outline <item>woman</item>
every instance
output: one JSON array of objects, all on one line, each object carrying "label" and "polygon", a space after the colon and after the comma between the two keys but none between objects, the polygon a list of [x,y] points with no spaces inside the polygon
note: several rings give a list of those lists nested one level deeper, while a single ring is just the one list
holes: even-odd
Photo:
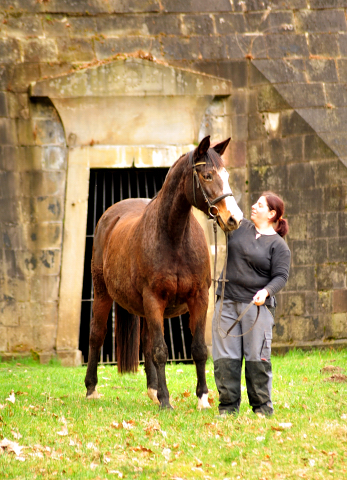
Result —
[{"label": "woman", "polygon": [[[271,351],[272,330],[274,323],[275,294],[283,288],[288,280],[290,263],[290,251],[283,238],[288,231],[287,221],[283,219],[284,207],[283,200],[271,192],[265,192],[252,207],[251,221],[244,219],[240,227],[229,236],[228,245],[228,257],[223,305],[220,315],[221,280],[217,289],[217,301],[213,319],[213,347],[214,371],[216,384],[219,392],[219,414],[238,414],[241,400],[241,373],[243,357],[245,358],[245,372],[247,391],[250,405],[255,413],[265,415],[273,415],[273,407],[271,399],[272,375],[270,355]],[[228,334],[228,330],[252,301],[255,302]],[[259,306],[259,319],[254,323],[257,316],[257,306]]]}]

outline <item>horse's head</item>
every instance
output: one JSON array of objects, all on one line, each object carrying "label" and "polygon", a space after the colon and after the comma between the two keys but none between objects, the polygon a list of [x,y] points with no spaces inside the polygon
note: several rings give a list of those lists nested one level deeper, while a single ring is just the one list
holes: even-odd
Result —
[{"label": "horse's head", "polygon": [[230,138],[210,148],[210,137],[208,136],[202,140],[197,148],[189,154],[190,162],[190,168],[192,168],[192,181],[187,183],[187,187],[189,191],[188,197],[193,205],[211,217],[216,218],[221,228],[225,231],[231,231],[238,228],[243,218],[243,214],[237,204],[233,195],[228,181],[229,175],[224,166],[224,163],[221,157],[229,143]]}]

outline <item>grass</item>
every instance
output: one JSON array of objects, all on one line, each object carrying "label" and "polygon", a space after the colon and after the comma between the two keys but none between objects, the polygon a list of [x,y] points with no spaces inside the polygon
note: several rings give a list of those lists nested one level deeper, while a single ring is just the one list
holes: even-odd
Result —
[{"label": "grass", "polygon": [[243,398],[240,414],[237,418],[218,419],[218,398],[213,377],[213,362],[208,360],[207,375],[212,409],[200,412],[196,410],[197,400],[194,393],[196,380],[194,365],[167,365],[167,379],[174,411],[161,411],[146,396],[146,380],[142,366],[137,375],[119,376],[115,367],[99,367],[99,391],[104,396],[98,400],[86,401],[84,383],[85,367],[67,369],[55,363],[45,366],[29,361],[0,363],[0,445],[5,437],[12,442],[7,448],[0,448],[0,475],[1,479],[160,479],[299,479],[347,479],[347,384],[324,381],[333,372],[321,373],[321,369],[328,365],[345,368],[347,361],[347,350],[335,351],[291,352],[283,357],[273,357],[274,384],[273,393],[275,416],[270,419],[256,417],[249,408],[243,379]]}]

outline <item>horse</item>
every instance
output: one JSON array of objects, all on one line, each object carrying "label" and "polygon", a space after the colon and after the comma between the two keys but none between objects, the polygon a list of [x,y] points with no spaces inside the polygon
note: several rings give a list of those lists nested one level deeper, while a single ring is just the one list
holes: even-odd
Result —
[{"label": "horse", "polygon": [[119,202],[107,209],[100,219],[95,230],[91,265],[94,291],[93,315],[91,324],[88,365],[85,380],[88,399],[100,397],[96,391],[98,361],[107,330],[107,318],[114,300],[116,307],[116,326],[117,364],[120,373],[137,371],[139,360],[140,330],[140,316],[144,319],[141,335],[144,354],[148,396],[162,408],[171,408],[165,374],[165,368],[168,352],[163,333],[164,318],[176,317],[189,311],[190,316],[189,325],[192,335],[191,352],[196,366],[198,409],[209,408],[205,369],[208,354],[205,339],[206,316],[211,278],[209,253],[203,230],[193,215],[192,206],[217,219],[219,226],[226,232],[234,230],[240,225],[243,215],[234,198],[228,182],[228,175],[221,157],[229,143],[230,138],[212,147],[207,135],[194,150],[181,156],[169,170],[161,190],[154,199],[127,199]]}]

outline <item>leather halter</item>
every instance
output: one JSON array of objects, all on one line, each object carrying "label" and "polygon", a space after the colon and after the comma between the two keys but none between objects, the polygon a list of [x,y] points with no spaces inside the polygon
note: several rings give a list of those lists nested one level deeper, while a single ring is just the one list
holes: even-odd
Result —
[{"label": "leather halter", "polygon": [[[234,196],[231,192],[219,196],[212,200],[210,200],[200,181],[196,168],[197,166],[202,165],[206,165],[207,162],[201,162],[195,163],[193,159],[193,152],[189,152],[189,159],[193,169],[193,201],[194,201],[193,205],[197,208],[196,195],[196,188],[199,188],[200,188],[203,195],[205,201],[208,205],[208,213],[210,217],[214,219],[218,216],[224,225],[224,222],[222,218],[219,213],[219,210],[216,204],[225,198],[229,196]],[[208,151],[206,153],[209,158],[213,164]],[[216,213],[213,212],[212,209],[215,209]],[[194,178],[196,181],[196,186],[195,188],[195,183]]]}]

